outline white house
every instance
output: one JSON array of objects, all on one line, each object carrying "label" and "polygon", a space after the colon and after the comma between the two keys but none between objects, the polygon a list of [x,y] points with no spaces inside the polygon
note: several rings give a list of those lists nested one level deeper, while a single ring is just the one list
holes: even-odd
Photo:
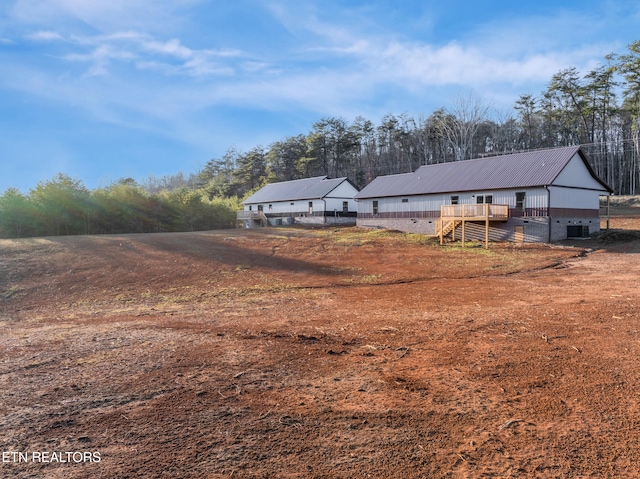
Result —
[{"label": "white house", "polygon": [[354,197],[359,191],[347,178],[330,179],[326,176],[309,178],[268,184],[252,195],[243,202],[244,211],[238,212],[238,219],[247,227],[297,223],[316,224],[356,224],[357,207]]},{"label": "white house", "polygon": [[422,166],[413,173],[378,177],[355,196],[358,203],[357,225],[365,227],[380,227],[440,236],[455,236],[462,228],[467,239],[502,241],[551,242],[574,237],[586,237],[600,230],[599,197],[614,192],[593,171],[580,147],[576,146],[520,153],[463,161]]}]

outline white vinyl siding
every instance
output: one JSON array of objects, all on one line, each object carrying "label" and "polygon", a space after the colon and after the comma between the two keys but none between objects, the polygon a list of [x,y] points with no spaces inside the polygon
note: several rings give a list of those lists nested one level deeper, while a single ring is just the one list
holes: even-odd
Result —
[{"label": "white vinyl siding", "polygon": [[[516,192],[525,192],[526,199],[525,204],[525,209],[541,209],[547,207],[548,193],[544,188],[521,189],[499,190],[457,193],[458,204],[476,204],[478,195],[486,196],[491,195],[493,204],[505,204],[514,209],[516,205]],[[411,196],[408,202],[402,203],[403,197],[381,198],[377,199],[379,214],[388,213],[421,212],[440,212],[440,206],[451,204],[451,193],[444,194]],[[373,210],[373,199],[358,200],[358,214],[371,214]]]},{"label": "white vinyl siding", "polygon": [[575,187],[575,188],[592,189],[599,190],[602,194],[606,194],[606,189],[597,181],[593,178],[579,155],[576,154],[567,164],[553,182],[553,185]]},{"label": "white vinyl siding", "polygon": [[552,193],[551,208],[558,208],[585,209],[595,210],[599,210],[599,197],[601,192],[589,190],[582,190],[574,188],[564,188],[551,186],[549,188]]},{"label": "white vinyl siding", "polygon": [[[277,202],[266,204],[263,205],[263,209],[264,213],[271,215],[296,213],[299,214],[308,214],[309,206],[309,200],[299,200],[297,201],[289,201]],[[324,211],[324,200],[313,200],[313,211]],[[253,205],[245,205],[245,210],[248,211]],[[258,208],[254,205],[252,209],[257,210]],[[269,204],[272,206],[269,209]]]},{"label": "white vinyl siding", "polygon": [[353,212],[357,211],[357,202],[353,199],[357,191],[349,182],[342,183],[336,188],[326,195],[324,199],[326,203],[326,211],[331,213],[336,211],[339,213],[343,213],[343,202],[348,201],[348,211]]},{"label": "white vinyl siding", "polygon": [[353,198],[357,194],[357,190],[355,190],[351,184],[345,181],[339,185],[325,196],[325,198]]},{"label": "white vinyl siding", "polygon": [[348,210],[351,212],[355,212],[357,207],[356,201],[352,199],[354,198],[340,197],[336,198],[326,197],[324,201],[326,202],[326,211],[332,213],[336,210],[340,214],[343,210],[343,202],[348,201]]}]

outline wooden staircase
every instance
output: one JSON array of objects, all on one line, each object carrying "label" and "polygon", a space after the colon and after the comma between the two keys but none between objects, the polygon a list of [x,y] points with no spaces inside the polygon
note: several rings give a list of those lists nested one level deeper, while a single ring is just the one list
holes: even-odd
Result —
[{"label": "wooden staircase", "polygon": [[252,219],[260,222],[260,227],[264,227],[268,226],[268,220],[266,216],[262,211],[258,211],[257,213],[252,213],[251,217]]},{"label": "wooden staircase", "polygon": [[485,223],[485,248],[488,248],[489,242],[489,223],[497,221],[504,222],[508,221],[509,215],[509,205],[503,204],[479,203],[475,204],[467,204],[441,205],[440,217],[436,225],[436,235],[439,236],[441,246],[443,243],[444,237],[450,234],[455,242],[456,228],[461,225],[461,236],[462,246],[464,246],[465,240],[465,226],[467,222],[481,223]]},{"label": "wooden staircase", "polygon": [[444,237],[449,235],[453,230],[462,224],[462,220],[451,220],[447,221],[440,219],[437,221],[436,235]]},{"label": "wooden staircase", "polygon": [[249,220],[249,227],[259,226],[264,227],[269,226],[268,220],[265,214],[261,211],[237,211],[237,227],[243,227],[246,221]]}]

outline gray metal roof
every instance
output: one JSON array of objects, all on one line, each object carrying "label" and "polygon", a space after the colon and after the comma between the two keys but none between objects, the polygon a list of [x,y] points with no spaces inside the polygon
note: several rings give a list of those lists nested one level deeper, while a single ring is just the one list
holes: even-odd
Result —
[{"label": "gray metal roof", "polygon": [[288,181],[268,184],[245,200],[244,199],[243,204],[247,204],[270,203],[282,201],[288,201],[324,198],[326,196],[343,182],[349,180],[345,178],[330,179],[326,176],[315,177]]},{"label": "gray metal roof", "polygon": [[462,161],[422,166],[412,173],[377,177],[356,195],[356,199],[417,195],[530,187],[551,185],[555,179],[574,156],[578,153],[591,174],[603,187],[603,191],[612,192],[611,188],[595,175],[579,146],[568,147],[519,153]]}]

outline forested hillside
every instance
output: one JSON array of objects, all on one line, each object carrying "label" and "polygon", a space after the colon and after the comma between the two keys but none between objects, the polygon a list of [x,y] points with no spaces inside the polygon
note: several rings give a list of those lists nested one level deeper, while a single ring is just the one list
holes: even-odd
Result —
[{"label": "forested hillside", "polygon": [[377,124],[361,116],[351,121],[333,117],[323,118],[312,125],[311,131],[277,141],[267,147],[258,144],[245,153],[232,147],[220,158],[211,159],[200,172],[148,181],[141,185],[128,178],[106,188],[90,191],[79,181],[63,175],[39,184],[27,194],[9,188],[0,198],[0,238],[44,235],[199,230],[232,226],[242,198],[266,183],[321,175],[349,177],[360,189],[377,176],[414,171],[420,165],[453,161],[525,150],[581,144],[597,174],[619,194],[637,194],[639,187],[640,145],[640,40],[630,45],[625,53],[608,55],[599,66],[584,74],[572,67],[560,71],[551,78],[545,91],[538,94],[521,94],[510,113],[499,113],[481,99],[472,95],[456,98],[452,107],[439,109],[425,117],[417,118],[404,114],[387,114]]}]

